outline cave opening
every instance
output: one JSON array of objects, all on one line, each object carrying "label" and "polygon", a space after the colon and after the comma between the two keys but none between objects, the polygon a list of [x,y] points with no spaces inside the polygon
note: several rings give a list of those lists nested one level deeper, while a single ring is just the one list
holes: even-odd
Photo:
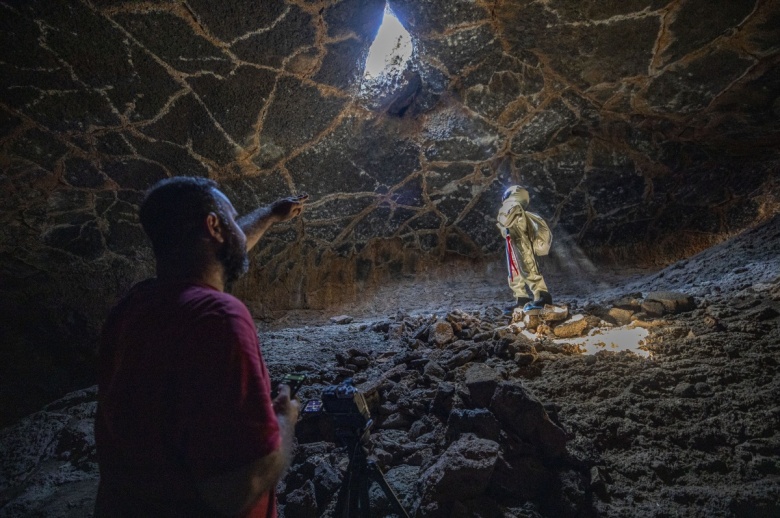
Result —
[{"label": "cave opening", "polygon": [[411,37],[396,16],[388,4],[383,13],[382,21],[376,36],[369,49],[364,72],[364,79],[371,81],[392,81],[394,77],[399,75],[408,65],[413,53],[413,45]]}]

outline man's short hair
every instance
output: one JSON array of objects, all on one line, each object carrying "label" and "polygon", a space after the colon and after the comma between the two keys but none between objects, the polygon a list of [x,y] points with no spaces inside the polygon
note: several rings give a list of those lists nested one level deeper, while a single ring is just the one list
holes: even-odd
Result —
[{"label": "man's short hair", "polygon": [[179,253],[191,251],[203,231],[203,221],[210,212],[222,213],[215,195],[217,183],[210,179],[195,177],[174,177],[161,180],[149,189],[141,205],[139,215],[142,226],[151,241],[156,257],[170,257]]}]

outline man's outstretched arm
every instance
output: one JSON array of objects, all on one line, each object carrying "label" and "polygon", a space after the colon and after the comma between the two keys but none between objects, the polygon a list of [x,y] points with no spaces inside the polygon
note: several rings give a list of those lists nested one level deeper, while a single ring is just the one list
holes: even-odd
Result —
[{"label": "man's outstretched arm", "polygon": [[307,193],[301,195],[284,198],[275,201],[271,204],[265,207],[261,207],[250,213],[239,218],[238,223],[247,238],[247,251],[251,250],[257,243],[265,232],[273,224],[279,222],[287,221],[301,214],[305,202],[308,197]]}]

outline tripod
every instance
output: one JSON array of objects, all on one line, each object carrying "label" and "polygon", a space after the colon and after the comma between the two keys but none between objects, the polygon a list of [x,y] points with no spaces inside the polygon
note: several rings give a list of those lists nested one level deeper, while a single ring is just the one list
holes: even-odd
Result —
[{"label": "tripod", "polygon": [[376,482],[381,488],[388,498],[394,511],[403,518],[410,518],[406,512],[378,466],[367,458],[368,451],[367,446],[371,419],[362,431],[358,429],[355,433],[338,434],[345,443],[350,454],[350,458],[344,480],[340,489],[334,514],[334,518],[370,518],[369,488],[371,481]]}]

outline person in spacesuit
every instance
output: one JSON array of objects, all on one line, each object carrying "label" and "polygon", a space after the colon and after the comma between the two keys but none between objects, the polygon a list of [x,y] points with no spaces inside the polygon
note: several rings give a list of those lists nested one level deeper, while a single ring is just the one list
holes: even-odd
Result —
[{"label": "person in spacesuit", "polygon": [[[543,277],[540,272],[536,260],[536,255],[547,255],[552,242],[552,235],[549,227],[542,217],[526,210],[530,201],[529,192],[524,188],[514,184],[504,191],[502,199],[503,203],[497,217],[497,225],[506,243],[506,253],[508,273],[508,283],[515,296],[518,308],[522,303],[524,313],[538,313],[547,304],[552,304],[552,298]],[[532,294],[533,298],[529,298],[526,289]]]}]

